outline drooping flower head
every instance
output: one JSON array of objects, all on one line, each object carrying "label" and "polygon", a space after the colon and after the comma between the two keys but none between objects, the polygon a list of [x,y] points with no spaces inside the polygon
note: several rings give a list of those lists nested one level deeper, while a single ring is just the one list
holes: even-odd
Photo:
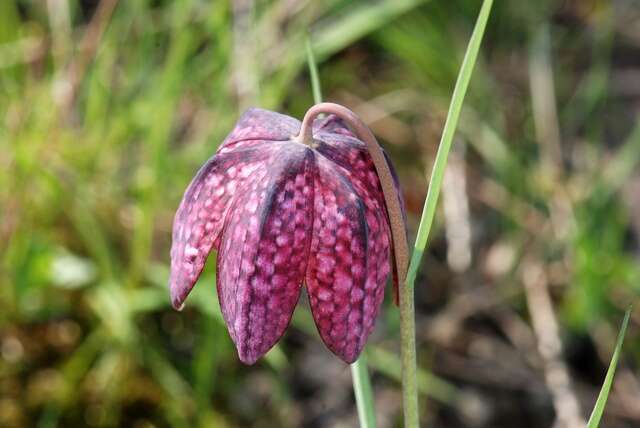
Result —
[{"label": "drooping flower head", "polygon": [[[213,157],[205,163],[187,189],[174,219],[171,255],[170,292],[173,306],[179,309],[197,280],[212,249],[217,249],[217,291],[223,317],[242,362],[252,364],[275,344],[288,326],[303,285],[307,288],[312,314],[322,339],[329,349],[349,364],[356,360],[372,330],[383,299],[393,248],[393,236],[385,196],[379,174],[365,143],[348,128],[340,117],[332,114],[323,119],[314,120],[324,105],[326,111],[350,112],[343,107],[326,103],[315,106],[316,110],[302,123],[290,117],[261,109],[250,109],[244,114]],[[399,208],[402,204],[394,174],[392,202]],[[390,220],[400,224],[404,235],[404,221],[396,209]],[[402,277],[404,260],[398,266]]]}]

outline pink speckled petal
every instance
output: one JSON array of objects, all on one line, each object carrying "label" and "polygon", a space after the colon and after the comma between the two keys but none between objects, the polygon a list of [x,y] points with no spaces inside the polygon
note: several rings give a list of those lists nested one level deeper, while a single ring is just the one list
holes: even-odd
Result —
[{"label": "pink speckled petal", "polygon": [[[386,220],[383,225],[388,236],[392,236],[387,214],[386,205],[379,178],[372,160],[363,142],[354,137],[351,131],[347,129],[340,119],[334,116],[330,116],[319,123],[315,139],[320,142],[317,151],[334,162],[349,179],[369,210],[384,211]],[[386,153],[385,153],[398,195],[403,216],[406,224],[406,213],[397,175]],[[393,267],[393,284],[396,303],[398,302],[398,276],[394,262]]]},{"label": "pink speckled petal", "polygon": [[301,123],[297,120],[288,116],[274,112],[257,108],[249,109],[241,116],[233,130],[228,136],[218,150],[218,153],[224,153],[240,147],[246,147],[258,145],[274,141],[288,141],[294,136],[298,134]]},{"label": "pink speckled petal", "polygon": [[315,135],[319,131],[327,133],[339,134],[350,137],[357,138],[354,134],[344,123],[342,119],[335,115],[331,114],[323,118],[315,120],[313,126]]},{"label": "pink speckled petal", "polygon": [[225,225],[218,256],[217,287],[222,313],[233,341],[236,345],[240,360],[247,364],[252,364],[272,347],[282,335],[290,321],[295,306],[299,297],[301,285],[306,271],[312,224],[312,209],[314,164],[311,150],[297,143],[281,143],[285,146],[269,166],[269,174],[263,181],[255,182],[235,200]]},{"label": "pink speckled petal", "polygon": [[384,296],[385,283],[389,273],[389,253],[390,239],[384,211],[373,209],[378,204],[371,199],[365,203],[358,194],[363,189],[357,190],[349,181],[343,170],[323,156],[316,156],[318,172],[314,188],[314,224],[306,280],[312,312],[321,337],[330,350],[348,363],[355,361],[362,350],[371,331]]},{"label": "pink speckled petal", "polygon": [[171,253],[170,289],[172,305],[179,310],[200,275],[211,249],[217,248],[225,216],[233,198],[249,184],[261,181],[268,172],[268,160],[274,153],[268,149],[238,149],[233,152],[215,155],[200,170],[187,189],[174,219]]},{"label": "pink speckled petal", "polygon": [[[326,119],[315,121],[319,124],[315,128],[314,138],[321,143],[317,148],[318,151],[339,165],[347,171],[368,190],[374,192],[377,199],[384,201],[381,185],[373,163],[364,143],[360,140],[344,125],[343,121],[334,115],[329,115]],[[383,151],[394,180],[394,184],[400,199],[403,216],[406,221],[406,213],[398,176],[388,155]]]}]

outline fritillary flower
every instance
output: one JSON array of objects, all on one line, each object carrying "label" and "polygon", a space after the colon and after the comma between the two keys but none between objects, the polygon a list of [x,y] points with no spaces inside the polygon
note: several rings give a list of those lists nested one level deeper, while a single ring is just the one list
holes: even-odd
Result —
[{"label": "fritillary flower", "polygon": [[[242,363],[252,364],[274,346],[287,327],[305,283],[312,313],[321,338],[328,348],[348,364],[356,360],[372,330],[384,296],[385,285],[391,269],[390,261],[395,252],[394,279],[404,280],[407,252],[401,196],[391,166],[369,130],[352,112],[337,104],[323,103],[311,108],[302,123],[288,116],[260,109],[251,109],[246,112],[212,158],[205,163],[187,189],[174,219],[171,255],[170,291],[173,307],[180,309],[199,276],[212,249],[217,249],[217,292],[223,316]],[[317,118],[320,113],[329,113],[325,118]]]}]

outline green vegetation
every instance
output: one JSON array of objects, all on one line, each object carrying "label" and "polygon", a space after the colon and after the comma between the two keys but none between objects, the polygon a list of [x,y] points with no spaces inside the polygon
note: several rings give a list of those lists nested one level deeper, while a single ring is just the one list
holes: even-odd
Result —
[{"label": "green vegetation", "polygon": [[596,428],[599,426],[610,392],[622,348],[631,313],[631,308],[626,312],[618,337],[613,355],[601,390],[590,417],[587,424],[587,428]]}]

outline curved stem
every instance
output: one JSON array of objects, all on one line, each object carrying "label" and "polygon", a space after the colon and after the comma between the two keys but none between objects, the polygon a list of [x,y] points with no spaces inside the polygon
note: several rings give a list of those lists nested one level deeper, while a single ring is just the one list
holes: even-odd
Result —
[{"label": "curved stem", "polygon": [[333,103],[319,103],[310,108],[304,116],[300,132],[297,138],[299,142],[309,145],[313,145],[313,130],[312,126],[315,119],[319,114],[332,114],[343,120],[365,144],[373,162],[380,180],[391,227],[394,255],[394,260],[400,285],[405,282],[408,265],[409,250],[400,201],[394,185],[394,180],[383,152],[375,137],[371,131],[357,115],[346,107]]}]

